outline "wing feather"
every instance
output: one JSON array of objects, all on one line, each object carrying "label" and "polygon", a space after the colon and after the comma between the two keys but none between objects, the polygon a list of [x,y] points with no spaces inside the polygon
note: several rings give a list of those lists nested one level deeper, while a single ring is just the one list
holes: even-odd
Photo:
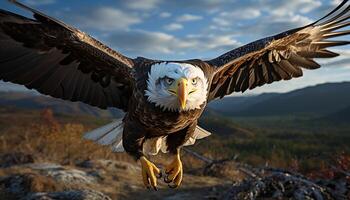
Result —
[{"label": "wing feather", "polygon": [[[221,98],[234,92],[243,92],[249,89],[253,89],[257,87],[277,81],[300,77],[303,75],[303,68],[308,69],[317,69],[321,66],[313,59],[318,58],[332,58],[340,55],[327,49],[327,48],[346,45],[350,44],[350,41],[333,40],[335,38],[350,35],[350,30],[339,30],[350,26],[350,5],[348,0],[344,0],[340,5],[324,17],[317,21],[306,26],[294,29],[269,37],[259,40],[233,50],[207,62],[216,69],[210,88],[209,97],[209,101],[219,97]],[[230,88],[234,86],[233,90]]]},{"label": "wing feather", "polygon": [[[102,108],[115,107],[122,109],[127,110],[127,101],[121,100],[129,97],[131,85],[134,83],[133,70],[134,61],[111,49],[95,39],[77,29],[44,14],[16,1],[12,0],[11,2],[33,13],[34,19],[30,19],[4,10],[0,9],[0,80],[2,80],[25,85],[28,89],[35,89],[44,94],[50,95],[54,97],[72,101],[79,101]],[[124,86],[117,89],[113,89],[117,85]]]}]

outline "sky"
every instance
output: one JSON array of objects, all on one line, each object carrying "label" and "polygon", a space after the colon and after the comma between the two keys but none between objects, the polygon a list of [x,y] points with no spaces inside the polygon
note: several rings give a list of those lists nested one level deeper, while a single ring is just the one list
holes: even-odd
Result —
[{"label": "sky", "polygon": [[[306,25],[320,18],[339,4],[342,0],[210,0],[101,0],[97,1],[93,0],[22,0],[22,2],[80,29],[125,55],[133,58],[139,56],[163,60],[188,59],[196,58],[205,59],[214,58],[224,53],[247,43],[294,28]],[[339,47],[333,50],[343,55],[337,58],[329,60],[319,60],[323,68],[312,71],[305,71],[303,77],[289,81],[284,81],[261,87],[246,93],[255,94],[267,92],[285,92],[312,85],[329,82],[335,82],[350,81],[350,47]],[[8,10],[30,17],[27,13],[4,0],[0,0],[0,8]],[[0,82],[0,90],[24,90],[22,86]]]}]

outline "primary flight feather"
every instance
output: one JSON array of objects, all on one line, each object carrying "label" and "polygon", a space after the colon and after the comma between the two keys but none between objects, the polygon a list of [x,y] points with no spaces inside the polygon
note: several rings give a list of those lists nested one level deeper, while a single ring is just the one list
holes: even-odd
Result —
[{"label": "primary flight feather", "polygon": [[126,151],[141,162],[144,186],[157,188],[157,177],[161,172],[147,157],[161,151],[172,156],[172,161],[166,168],[165,182],[171,187],[179,187],[183,174],[180,152],[182,146],[191,145],[197,140],[211,134],[197,126],[197,122],[208,102],[235,92],[241,92],[277,81],[295,78],[303,75],[303,69],[316,69],[320,67],[314,58],[331,58],[339,55],[327,49],[334,46],[348,45],[348,41],[333,40],[334,38],[350,34],[350,30],[346,29],[350,24],[350,7],[348,0],[344,0],[340,5],[327,15],[314,23],[259,40],[233,50],[211,60],[198,60],[172,61],[152,60],[140,57],[134,59],[126,57],[79,30],[16,1],[11,2],[33,13],[34,20],[0,9],[0,80],[21,84],[30,89],[35,89],[41,93],[66,100],[83,102],[104,109],[111,107],[119,108],[126,112],[125,117],[86,134],[85,137],[103,145],[110,145],[114,151]]}]

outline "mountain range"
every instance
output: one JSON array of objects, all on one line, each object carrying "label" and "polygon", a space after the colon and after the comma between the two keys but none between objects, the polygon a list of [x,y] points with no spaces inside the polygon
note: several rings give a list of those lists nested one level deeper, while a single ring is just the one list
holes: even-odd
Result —
[{"label": "mountain range", "polygon": [[7,110],[15,109],[32,110],[40,110],[48,108],[52,110],[55,113],[60,114],[73,115],[71,114],[78,115],[90,115],[98,117],[119,117],[123,115],[122,111],[115,109],[111,108],[107,110],[103,110],[95,107],[90,106],[86,104],[78,102],[71,102],[42,95],[35,92],[0,92],[0,108],[7,108]]},{"label": "mountain range", "polygon": [[286,93],[267,93],[255,96],[229,97],[210,103],[208,107],[215,111],[230,116],[242,116],[246,117],[269,116],[303,115],[330,116],[334,117],[347,116],[350,114],[350,82],[343,82],[339,83],[327,83],[296,90]]},{"label": "mountain range", "polygon": [[[214,101],[209,104],[207,113],[214,113],[227,116],[250,117],[273,116],[300,115],[314,115],[322,117],[328,117],[334,119],[348,120],[350,117],[350,82],[342,82],[340,83],[327,83],[309,87],[285,93],[266,93],[254,96],[238,96],[241,94],[234,94],[234,96],[224,98],[220,100]],[[41,95],[34,92],[0,92],[0,108],[11,108],[33,110],[48,108],[52,109],[54,113],[84,115],[93,115],[99,117],[118,117],[122,116],[122,112],[116,109],[103,110],[78,102],[70,102]]]}]

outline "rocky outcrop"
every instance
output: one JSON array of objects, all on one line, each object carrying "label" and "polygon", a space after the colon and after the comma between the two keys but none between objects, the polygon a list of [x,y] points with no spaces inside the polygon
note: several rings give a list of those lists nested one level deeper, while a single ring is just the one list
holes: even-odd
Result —
[{"label": "rocky outcrop", "polygon": [[[221,197],[226,200],[235,200],[268,199],[288,199],[303,200],[307,199],[312,200],[345,200],[350,198],[350,181],[343,177],[342,179],[322,181],[313,181],[299,174],[283,171],[284,170],[269,169],[269,171],[264,171],[261,173],[231,187],[228,192]],[[252,172],[252,174],[256,174]]]},{"label": "rocky outcrop", "polygon": [[[97,177],[92,173],[66,166],[48,163],[42,163],[38,164],[29,164],[16,166],[14,170],[17,171],[22,171],[22,173],[8,175],[0,178],[0,199],[41,200],[110,200],[111,198],[104,194],[98,191],[90,189],[88,186],[97,183]],[[76,189],[69,189],[71,188],[78,188]],[[24,172],[29,171],[31,172]]]},{"label": "rocky outcrop", "polygon": [[[175,200],[190,199],[222,199],[226,200],[283,199],[307,199],[326,200],[330,199],[341,200],[350,199],[350,181],[348,172],[342,171],[333,179],[310,179],[298,173],[265,167],[257,168],[231,161],[217,162],[206,167],[204,171],[212,176],[185,174],[182,186],[175,190],[169,189],[166,183],[159,179],[157,192],[145,189],[141,179],[141,168],[133,163],[112,160],[100,160],[86,160],[75,165],[67,166],[51,163],[35,163],[15,165],[0,169],[0,199],[9,200],[100,200],[123,199],[142,199],[146,200],[163,199]],[[242,180],[236,179],[234,182],[230,176],[239,176]]]},{"label": "rocky outcrop", "polygon": [[183,184],[181,188],[175,190],[169,189],[167,184],[161,179],[158,180],[158,192],[147,190],[142,183],[140,166],[134,163],[130,163],[116,160],[101,160],[88,160],[69,166],[52,163],[35,163],[15,165],[7,168],[0,169],[0,199],[9,200],[99,200],[122,199],[141,199],[145,200],[166,199],[178,200],[191,198],[192,199],[215,198],[224,191],[228,189],[230,182],[217,178],[200,175],[200,176],[185,174]]},{"label": "rocky outcrop", "polygon": [[60,186],[57,184],[55,182],[52,178],[34,173],[25,173],[21,174],[16,174],[7,176],[0,179],[0,186],[4,194],[0,194],[0,198],[2,196],[7,196],[12,198],[10,199],[19,199],[24,197],[28,195],[29,194],[35,193],[55,191],[59,189]]},{"label": "rocky outcrop", "polygon": [[36,193],[30,194],[20,200],[112,200],[111,198],[100,192],[93,190],[69,190],[67,191],[60,192],[42,193]]}]

